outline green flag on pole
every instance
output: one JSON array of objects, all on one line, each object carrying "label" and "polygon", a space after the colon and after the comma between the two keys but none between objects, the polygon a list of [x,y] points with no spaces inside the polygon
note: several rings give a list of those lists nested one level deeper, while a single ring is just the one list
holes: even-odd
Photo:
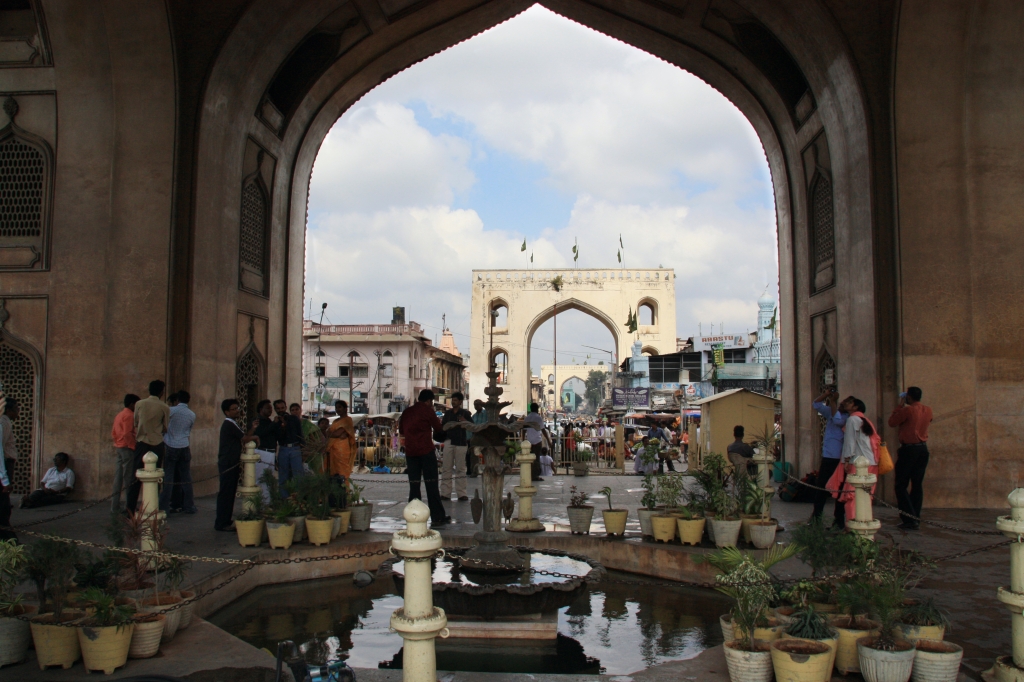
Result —
[{"label": "green flag on pole", "polygon": [[531,252],[530,257],[530,263],[533,263],[534,261],[534,256],[533,252]]},{"label": "green flag on pole", "polygon": [[617,258],[619,263],[623,262],[622,261],[621,255],[621,251],[619,250],[617,250]]},{"label": "green flag on pole", "polygon": [[620,244],[620,248],[623,248],[624,250],[624,246],[621,234],[620,232],[619,240]]},{"label": "green flag on pole", "polygon": [[527,248],[527,243],[525,237],[523,243],[521,247],[521,252],[525,252]]}]

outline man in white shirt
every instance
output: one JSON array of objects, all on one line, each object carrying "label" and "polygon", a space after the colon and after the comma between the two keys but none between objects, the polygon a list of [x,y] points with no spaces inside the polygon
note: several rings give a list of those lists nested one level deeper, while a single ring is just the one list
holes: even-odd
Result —
[{"label": "man in white shirt", "polygon": [[41,487],[22,499],[21,508],[30,508],[58,504],[64,502],[67,495],[72,492],[75,484],[75,474],[69,467],[69,454],[62,452],[58,452],[53,459],[54,466],[47,470],[40,482]]},{"label": "man in white shirt", "polygon": [[170,513],[183,512],[189,514],[195,514],[197,509],[194,503],[192,480],[190,468],[191,453],[190,448],[190,435],[197,416],[189,409],[190,394],[186,391],[179,391],[171,397],[167,430],[163,437],[165,448],[164,466],[165,478],[159,501],[160,510]]},{"label": "man in white shirt", "polygon": [[[542,450],[544,422],[539,412],[539,405],[536,403],[530,403],[530,411],[522,421],[525,426],[522,432],[525,438],[531,445],[531,454],[538,456],[542,455]],[[531,476],[532,480],[541,480],[541,475],[538,467],[533,467],[531,471]]]}]

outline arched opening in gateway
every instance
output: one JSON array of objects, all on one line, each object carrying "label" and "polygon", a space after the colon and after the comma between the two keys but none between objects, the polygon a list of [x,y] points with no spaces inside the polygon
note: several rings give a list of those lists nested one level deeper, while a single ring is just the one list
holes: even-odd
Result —
[{"label": "arched opening in gateway", "polygon": [[[695,337],[700,319],[715,318],[738,334],[756,325],[756,299],[766,280],[776,282],[778,255],[771,179],[763,150],[750,123],[724,96],[685,71],[536,6],[517,17],[401,72],[349,107],[324,140],[313,168],[308,206],[307,297],[330,302],[348,324],[376,323],[394,304],[408,306],[427,337],[437,337],[446,326],[464,354],[476,338],[502,345],[501,374],[505,384],[516,378],[513,400],[531,395],[530,378],[541,375],[540,364],[623,362],[631,351],[619,339],[642,337],[664,323],[663,308],[651,300],[632,298],[633,325],[622,315],[589,341],[559,312],[558,359],[554,362],[553,321],[532,329],[526,342],[506,335],[520,307],[513,298],[485,301],[493,322],[480,330],[469,326],[469,270],[491,265],[524,271],[568,267],[617,268],[620,277],[654,283],[647,268],[674,267],[676,337]],[[601,103],[612,119],[598,127],[586,102]],[[552,112],[539,122],[522,115],[528,105]],[[646,348],[645,355],[673,353],[676,347]],[[644,101],[644,92],[661,92],[657,101]],[[553,75],[547,65],[562,64]],[[550,141],[537,133],[548,129]]]}]

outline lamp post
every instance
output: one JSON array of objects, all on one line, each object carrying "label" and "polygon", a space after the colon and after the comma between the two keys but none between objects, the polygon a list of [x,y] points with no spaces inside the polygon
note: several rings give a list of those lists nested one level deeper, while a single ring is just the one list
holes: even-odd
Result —
[{"label": "lamp post", "polygon": [[317,373],[317,410],[318,414],[322,413],[322,399],[323,379],[326,372],[326,363],[323,364],[323,376],[317,366],[323,356],[322,351],[322,325],[327,303],[322,303],[320,320],[318,326],[317,341],[318,339],[318,349],[316,359],[314,366]]}]

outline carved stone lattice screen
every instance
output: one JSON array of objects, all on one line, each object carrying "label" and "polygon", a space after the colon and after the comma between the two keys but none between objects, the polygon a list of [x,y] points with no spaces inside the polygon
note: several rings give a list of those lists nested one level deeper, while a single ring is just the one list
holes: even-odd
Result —
[{"label": "carved stone lattice screen", "polygon": [[31,359],[23,353],[6,343],[0,343],[0,377],[5,395],[17,399],[20,410],[19,418],[13,423],[16,443],[20,453],[11,478],[13,492],[23,494],[31,492],[32,486],[33,437],[36,373]]},{"label": "carved stone lattice screen", "polygon": [[256,418],[256,405],[260,399],[260,387],[261,381],[259,361],[251,351],[243,355],[238,361],[236,371],[236,384],[237,398],[240,403],[242,417],[248,422]]},{"label": "carved stone lattice screen", "polygon": [[45,161],[43,154],[37,149],[14,137],[10,137],[0,144],[0,237],[39,237],[42,232],[42,214]]},{"label": "carved stone lattice screen", "polygon": [[[819,366],[817,374],[817,391],[819,395],[824,392],[827,386],[836,384],[836,365],[835,361],[827,351],[825,351],[819,362]],[[820,453],[822,447],[826,424],[826,419],[818,414],[818,448]]]},{"label": "carved stone lattice screen", "polygon": [[811,200],[811,216],[813,228],[813,255],[814,291],[826,288],[835,282],[834,268],[834,215],[832,190],[831,183],[825,175],[819,173],[814,182]]},{"label": "carved stone lattice screen", "polygon": [[250,182],[244,188],[242,194],[242,205],[240,221],[240,257],[242,265],[252,269],[257,275],[263,275],[265,267],[267,201],[262,190],[256,182]]}]

